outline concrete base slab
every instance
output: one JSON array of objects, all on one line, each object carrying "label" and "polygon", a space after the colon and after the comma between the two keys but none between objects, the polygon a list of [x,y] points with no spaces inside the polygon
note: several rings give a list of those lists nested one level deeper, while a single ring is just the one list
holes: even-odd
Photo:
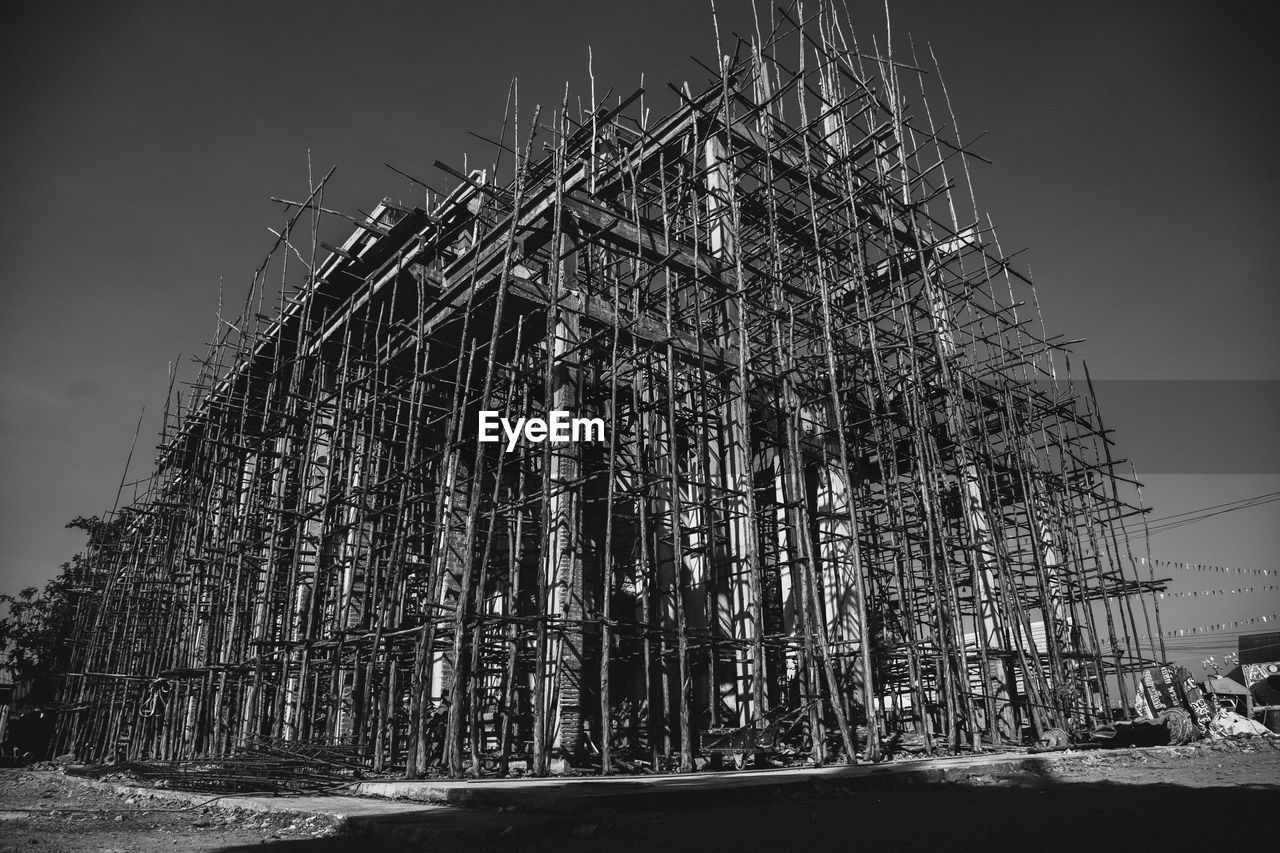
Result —
[{"label": "concrete base slab", "polygon": [[691,774],[500,780],[363,781],[354,786],[353,793],[363,796],[467,807],[502,808],[569,813],[608,808],[643,809],[698,808],[720,803],[820,791],[824,786],[907,785],[965,781],[968,776],[979,774],[1030,773],[1044,775],[1050,773],[1054,763],[1082,753],[1051,754],[1005,754],[975,757],[927,759],[886,764]]},{"label": "concrete base slab", "polygon": [[[1035,787],[1048,783],[1079,761],[1100,754],[1092,751],[1037,754],[1007,754],[915,760],[886,764],[672,775],[493,780],[363,781],[340,794],[269,796],[240,795],[214,796],[204,793],[152,789],[83,780],[87,784],[109,787],[122,794],[201,807],[309,817],[320,814],[345,835],[410,843],[468,843],[482,837],[495,841],[529,832],[577,835],[597,821],[590,813],[667,813],[774,802],[852,791],[901,791],[943,783]],[[1142,750],[1109,750],[1101,754],[1118,758],[1166,751],[1154,748]]]}]

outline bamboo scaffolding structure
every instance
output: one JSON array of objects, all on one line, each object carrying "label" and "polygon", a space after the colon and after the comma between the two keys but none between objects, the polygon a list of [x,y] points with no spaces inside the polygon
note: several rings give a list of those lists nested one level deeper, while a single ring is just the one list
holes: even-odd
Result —
[{"label": "bamboo scaffolding structure", "polygon": [[[1158,579],[1138,575],[1129,493],[1087,379],[1078,393],[1067,342],[1047,334],[1032,279],[1017,270],[973,200],[970,141],[961,141],[941,77],[875,40],[864,54],[833,3],[808,16],[800,5],[738,44],[662,119],[650,116],[642,93],[590,102],[571,119],[567,94],[548,125],[508,108],[487,171],[438,165],[453,189],[420,208],[384,201],[356,218],[323,206],[332,170],[292,203],[235,322],[223,317],[189,387],[169,390],[155,469],[97,533],[79,565],[74,671],[64,677],[56,747],[90,759],[173,760],[227,756],[265,741],[338,749],[372,771],[406,776],[700,769],[725,731],[757,732],[793,713],[787,753],[821,762],[877,761],[913,738],[935,755],[1033,742],[1051,730],[1087,727],[1125,713],[1130,680],[1159,645]],[[605,422],[605,436],[565,443],[481,440],[480,412],[547,420],[555,410]],[[351,232],[328,248],[319,226],[335,220]],[[269,277],[280,276],[277,307],[265,314]],[[936,124],[929,97],[943,97],[949,123]]]}]

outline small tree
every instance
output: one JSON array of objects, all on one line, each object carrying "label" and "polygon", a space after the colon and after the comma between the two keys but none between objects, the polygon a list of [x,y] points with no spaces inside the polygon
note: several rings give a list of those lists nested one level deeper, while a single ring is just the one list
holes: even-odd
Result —
[{"label": "small tree", "polygon": [[[0,666],[6,666],[19,682],[68,672],[71,664],[77,593],[84,592],[92,567],[83,555],[77,555],[70,561],[62,564],[58,574],[41,589],[31,585],[14,595],[0,594],[0,605],[4,605],[6,612],[0,619]],[[76,517],[65,526],[86,531],[89,541],[90,551],[110,541],[120,530],[120,520],[107,523],[96,517]]]},{"label": "small tree", "polygon": [[70,613],[64,592],[67,578],[73,570],[71,563],[64,563],[58,576],[47,583],[43,591],[33,586],[23,589],[16,595],[0,594],[0,604],[7,605],[7,614],[0,618],[0,658],[19,681],[53,674],[64,668],[67,662],[67,640],[71,630]]}]

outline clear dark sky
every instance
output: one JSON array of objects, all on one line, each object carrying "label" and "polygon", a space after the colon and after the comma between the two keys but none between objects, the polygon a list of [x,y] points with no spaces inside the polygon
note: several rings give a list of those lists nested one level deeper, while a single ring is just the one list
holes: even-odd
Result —
[{"label": "clear dark sky", "polygon": [[[565,80],[585,98],[590,45],[598,88],[629,94],[644,75],[656,115],[672,106],[665,82],[704,79],[690,54],[712,63],[715,52],[709,2],[518,2],[337,3],[333,2],[20,4],[7,8],[2,47],[0,288],[0,592],[46,580],[82,543],[65,521],[110,509],[140,408],[148,407],[130,480],[150,468],[170,360],[185,352],[183,377],[212,333],[220,277],[229,303],[238,306],[283,214],[268,196],[306,196],[308,149],[318,174],[338,164],[325,203],[341,210],[367,209],[384,195],[419,201],[421,191],[383,166],[384,160],[430,180],[435,158],[461,167],[465,152],[485,163],[493,150],[466,132],[497,136],[509,81],[518,76],[522,109],[558,103]],[[1280,416],[1280,274],[1275,251],[1280,240],[1276,20],[1271,4],[1091,3],[896,2],[893,9],[896,49],[905,49],[907,32],[939,55],[964,138],[988,131],[976,148],[996,164],[975,172],[979,207],[994,216],[1005,251],[1026,246],[1049,328],[1080,339],[1099,389],[1121,455],[1134,458],[1158,516],[1280,489],[1276,423]],[[1280,568],[1279,502],[1157,535],[1151,546],[1159,557],[1253,568]],[[1280,611],[1280,594],[1171,603],[1166,628]],[[722,31],[752,32],[749,0],[719,0]],[[863,40],[884,34],[883,6],[851,2],[856,28]],[[1179,589],[1240,584],[1202,576],[1179,575]],[[1140,380],[1215,380],[1201,385]]]}]

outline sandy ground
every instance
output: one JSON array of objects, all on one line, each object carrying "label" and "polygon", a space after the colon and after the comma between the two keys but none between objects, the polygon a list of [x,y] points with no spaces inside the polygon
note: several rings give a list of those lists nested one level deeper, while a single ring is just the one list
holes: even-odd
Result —
[{"label": "sandy ground", "polygon": [[403,827],[388,826],[383,838],[353,837],[326,817],[297,818],[222,809],[216,805],[184,808],[143,795],[124,795],[53,772],[0,771],[0,850],[57,853],[241,850],[316,853],[353,850],[586,851],[665,853],[683,850],[786,851],[845,850],[869,843],[896,850],[985,849],[1028,844],[1030,849],[1118,849],[1126,847],[1185,849],[1219,843],[1248,844],[1249,833],[1273,821],[1280,808],[1280,739],[1252,739],[1121,753],[1090,752],[1062,762],[1049,777],[1027,772],[970,775],[964,784],[900,786],[888,781],[884,788],[849,790],[834,786],[817,793],[705,809],[610,811],[568,816],[483,809],[439,809],[406,836]]},{"label": "sandy ground", "polygon": [[208,806],[185,806],[177,802],[159,799],[145,792],[134,795],[117,793],[106,786],[49,771],[4,770],[0,772],[0,850],[33,853],[125,853],[166,850],[211,851],[240,846],[257,846],[275,841],[325,838],[338,832],[334,821],[323,817],[301,818],[218,808],[216,799]]}]

